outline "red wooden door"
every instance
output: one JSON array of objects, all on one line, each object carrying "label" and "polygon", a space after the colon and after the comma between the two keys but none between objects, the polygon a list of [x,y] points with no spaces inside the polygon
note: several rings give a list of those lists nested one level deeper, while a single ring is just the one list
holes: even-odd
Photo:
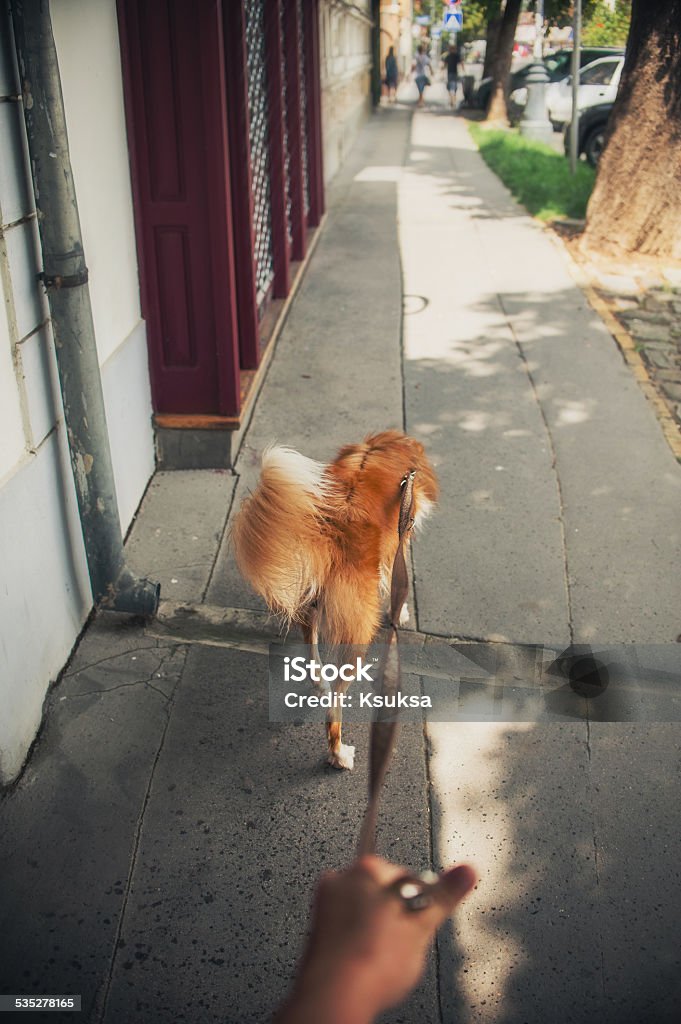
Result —
[{"label": "red wooden door", "polygon": [[239,372],[225,88],[222,5],[216,0],[118,0],[143,311],[147,324],[154,409],[157,413],[235,415],[239,412]]}]

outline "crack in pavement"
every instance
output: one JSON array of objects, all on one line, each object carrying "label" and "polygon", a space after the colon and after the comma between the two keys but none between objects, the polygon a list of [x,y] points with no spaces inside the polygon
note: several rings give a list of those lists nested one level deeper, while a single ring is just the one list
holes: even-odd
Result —
[{"label": "crack in pavement", "polygon": [[[171,641],[177,644],[196,644],[208,646],[223,646],[263,655],[268,654],[269,644],[279,640],[283,637],[273,617],[264,612],[232,606],[222,606],[163,601],[156,618],[145,626],[145,634],[161,641]],[[496,634],[485,636],[462,634],[446,634],[415,629],[401,629],[401,635],[406,642],[441,641],[445,643],[482,644],[504,647],[516,647],[516,642],[509,638]]]},{"label": "crack in pavement", "polygon": [[[98,1024],[104,1024],[106,1017],[116,964],[132,886],[132,882],[136,868],[144,821],[159,760],[163,751],[172,715],[176,694],[182,680],[186,663],[186,650],[185,658],[178,672],[177,679],[171,693],[167,696],[166,719],[150,771],[148,781],[134,832],[132,850],[122,903],[112,945],[112,952],[109,967],[101,996],[97,995],[93,1011]],[[173,645],[173,648],[159,664],[156,671],[171,657],[175,654],[181,645]]]},{"label": "crack in pavement", "polygon": [[143,647],[132,647],[122,652],[116,653],[78,667],[66,672],[62,677],[62,681],[71,678],[98,666],[117,659],[147,651],[159,649],[162,643],[161,638],[157,638],[155,644]]},{"label": "crack in pavement", "polygon": [[[63,695],[60,699],[65,700],[75,699],[92,695],[96,696],[113,692],[119,690],[144,685],[155,691],[166,700],[170,700],[170,695],[166,693],[157,686],[152,683],[152,679],[158,678],[163,667],[177,652],[187,645],[179,643],[173,643],[172,647],[166,653],[147,677],[99,689]],[[109,659],[103,659],[102,662],[92,664],[100,664]],[[155,648],[143,648],[147,651]]]},{"label": "crack in pavement", "polygon": [[567,538],[564,511],[564,499],[561,481],[557,463],[557,453],[551,428],[542,402],[539,396],[538,389],[522,344],[515,331],[513,321],[504,305],[504,298],[501,293],[497,293],[497,299],[521,360],[546,433],[557,492],[559,508],[559,516],[564,573],[564,578],[570,642],[574,644],[574,632]]}]

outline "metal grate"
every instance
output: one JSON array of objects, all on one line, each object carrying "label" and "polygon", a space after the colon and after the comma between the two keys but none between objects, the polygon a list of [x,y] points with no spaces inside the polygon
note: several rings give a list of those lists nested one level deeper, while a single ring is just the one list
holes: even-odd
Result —
[{"label": "metal grate", "polygon": [[303,143],[302,148],[302,167],[304,202],[304,210],[306,217],[309,212],[308,150],[307,123],[307,103],[305,69],[305,40],[303,6],[302,0],[297,0],[297,9],[299,29],[298,49],[299,53],[299,64],[301,99],[300,110]]},{"label": "metal grate", "polygon": [[279,7],[279,26],[281,45],[281,70],[283,97],[283,135],[285,159],[284,171],[286,184],[286,221],[287,241],[290,247],[292,240],[291,215],[291,202],[289,185],[290,181],[290,163],[289,142],[287,124],[287,103],[286,66],[286,44],[284,24],[284,6],[282,2]]},{"label": "metal grate", "polygon": [[249,0],[245,3],[248,91],[250,157],[253,200],[253,226],[255,243],[256,295],[258,306],[262,305],[274,277],[272,242],[272,228],[269,165],[269,141],[267,87],[265,66],[264,21],[266,0]]}]

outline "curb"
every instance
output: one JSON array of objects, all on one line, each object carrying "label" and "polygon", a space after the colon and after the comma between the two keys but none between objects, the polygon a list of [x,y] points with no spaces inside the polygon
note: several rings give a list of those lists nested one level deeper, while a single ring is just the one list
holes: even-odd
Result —
[{"label": "curb", "polygon": [[568,266],[575,281],[584,293],[590,305],[599,316],[617,344],[625,362],[630,368],[643,393],[653,407],[665,438],[675,458],[681,463],[681,430],[650,375],[648,368],[637,349],[634,339],[613,314],[605,300],[597,293],[584,269],[577,263],[560,235],[548,224],[544,226],[549,229],[567,258]]}]

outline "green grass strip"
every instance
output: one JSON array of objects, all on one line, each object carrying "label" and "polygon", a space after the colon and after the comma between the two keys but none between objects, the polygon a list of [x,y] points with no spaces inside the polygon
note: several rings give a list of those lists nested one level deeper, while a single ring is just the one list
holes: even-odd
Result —
[{"label": "green grass strip", "polygon": [[595,170],[580,160],[574,177],[570,172],[568,159],[554,151],[550,146],[528,140],[511,130],[486,129],[475,123],[469,123],[469,130],[485,161],[529,212],[542,220],[565,218],[581,219],[585,217],[587,204],[593,187]]}]

